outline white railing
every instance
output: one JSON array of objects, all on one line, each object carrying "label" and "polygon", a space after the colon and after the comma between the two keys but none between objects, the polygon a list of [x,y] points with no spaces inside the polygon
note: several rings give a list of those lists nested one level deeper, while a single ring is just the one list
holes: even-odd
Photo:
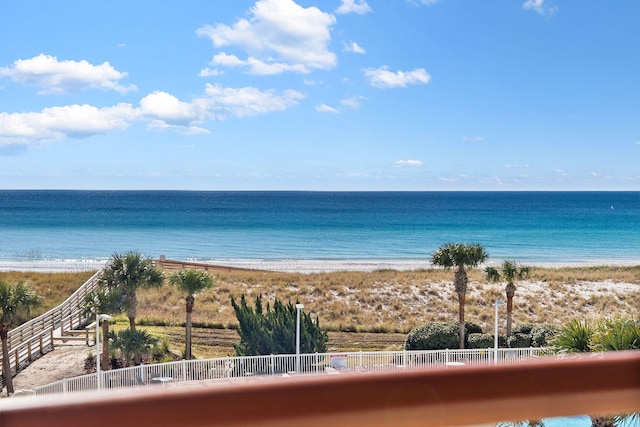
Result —
[{"label": "white railing", "polygon": [[291,375],[303,375],[324,373],[394,371],[450,367],[465,365],[491,365],[495,363],[506,364],[515,364],[527,359],[547,354],[547,350],[543,348],[522,348],[520,349],[498,349],[497,357],[494,349],[442,350],[378,352],[325,353],[294,355],[275,355],[244,357],[233,357],[183,361],[138,366],[101,372],[98,385],[98,374],[90,374],[61,381],[32,389],[36,395],[58,394],[100,389],[112,389],[168,382],[172,383],[209,380],[214,381],[245,378],[252,376]]},{"label": "white railing", "polygon": [[[8,335],[8,343],[12,375],[27,366],[34,360],[53,349],[54,330],[61,328],[60,335],[65,335],[65,331],[72,330],[82,326],[86,320],[81,316],[81,309],[84,303],[85,295],[97,289],[102,271],[98,271],[60,305],[10,331]],[[4,380],[0,376],[0,384],[4,385]],[[0,353],[0,363],[2,363],[2,357]]]}]

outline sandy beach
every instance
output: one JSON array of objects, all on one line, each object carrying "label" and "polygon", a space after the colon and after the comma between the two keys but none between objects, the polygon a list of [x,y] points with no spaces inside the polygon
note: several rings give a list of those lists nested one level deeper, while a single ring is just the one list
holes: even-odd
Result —
[{"label": "sandy beach", "polygon": [[[190,261],[218,266],[257,270],[293,273],[315,273],[349,271],[369,272],[379,270],[389,270],[406,271],[423,269],[432,267],[428,259],[377,259],[363,260],[283,259],[220,259],[198,260],[186,259],[186,263]],[[0,261],[0,271],[66,272],[75,272],[101,270],[107,264],[108,260],[34,260],[30,261]],[[640,260],[607,260],[584,262],[521,263],[525,265],[548,268],[607,266],[631,266],[640,265]],[[498,266],[502,260],[491,260],[486,263],[487,266]]]}]

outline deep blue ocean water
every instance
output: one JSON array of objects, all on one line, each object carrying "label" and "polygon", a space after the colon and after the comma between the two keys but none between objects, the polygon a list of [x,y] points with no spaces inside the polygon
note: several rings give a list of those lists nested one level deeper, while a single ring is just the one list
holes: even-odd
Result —
[{"label": "deep blue ocean water", "polygon": [[427,260],[438,246],[449,241],[479,243],[486,247],[491,260],[513,259],[519,262],[545,263],[640,262],[640,192],[206,192],[172,191],[44,191],[0,190],[0,261],[90,259],[106,259],[116,252],[139,251],[150,258],[164,255],[169,259],[360,260]]}]

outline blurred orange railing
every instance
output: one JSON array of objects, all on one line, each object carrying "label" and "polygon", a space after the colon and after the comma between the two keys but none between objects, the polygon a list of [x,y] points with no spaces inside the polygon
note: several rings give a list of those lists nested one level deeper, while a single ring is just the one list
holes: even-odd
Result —
[{"label": "blurred orange railing", "polygon": [[131,390],[49,397],[30,397],[6,399],[0,403],[0,427],[27,426],[34,427],[49,426],[110,426],[180,426],[184,427],[211,426],[439,426],[492,425],[497,421],[591,414],[612,414],[640,411],[640,351],[573,356],[562,359],[543,358],[519,365],[445,368],[437,370],[314,376],[292,376],[275,379],[248,378],[242,383],[212,385],[200,382],[171,386],[160,385],[139,387]]}]

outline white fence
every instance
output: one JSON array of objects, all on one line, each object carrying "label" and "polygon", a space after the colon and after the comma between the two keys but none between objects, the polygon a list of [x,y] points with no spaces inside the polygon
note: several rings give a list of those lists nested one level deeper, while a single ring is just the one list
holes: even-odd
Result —
[{"label": "white fence", "polygon": [[231,357],[211,359],[182,361],[138,366],[101,372],[99,380],[96,373],[64,380],[34,389],[36,395],[58,394],[100,389],[113,389],[162,383],[172,383],[193,381],[238,379],[250,376],[259,376],[326,373],[392,371],[436,368],[465,365],[492,365],[496,359],[499,364],[514,364],[526,359],[540,356],[546,354],[546,348],[527,348],[523,349],[498,349],[497,356],[494,349],[444,350],[416,351],[336,353],[290,355],[276,355],[245,357]]}]

